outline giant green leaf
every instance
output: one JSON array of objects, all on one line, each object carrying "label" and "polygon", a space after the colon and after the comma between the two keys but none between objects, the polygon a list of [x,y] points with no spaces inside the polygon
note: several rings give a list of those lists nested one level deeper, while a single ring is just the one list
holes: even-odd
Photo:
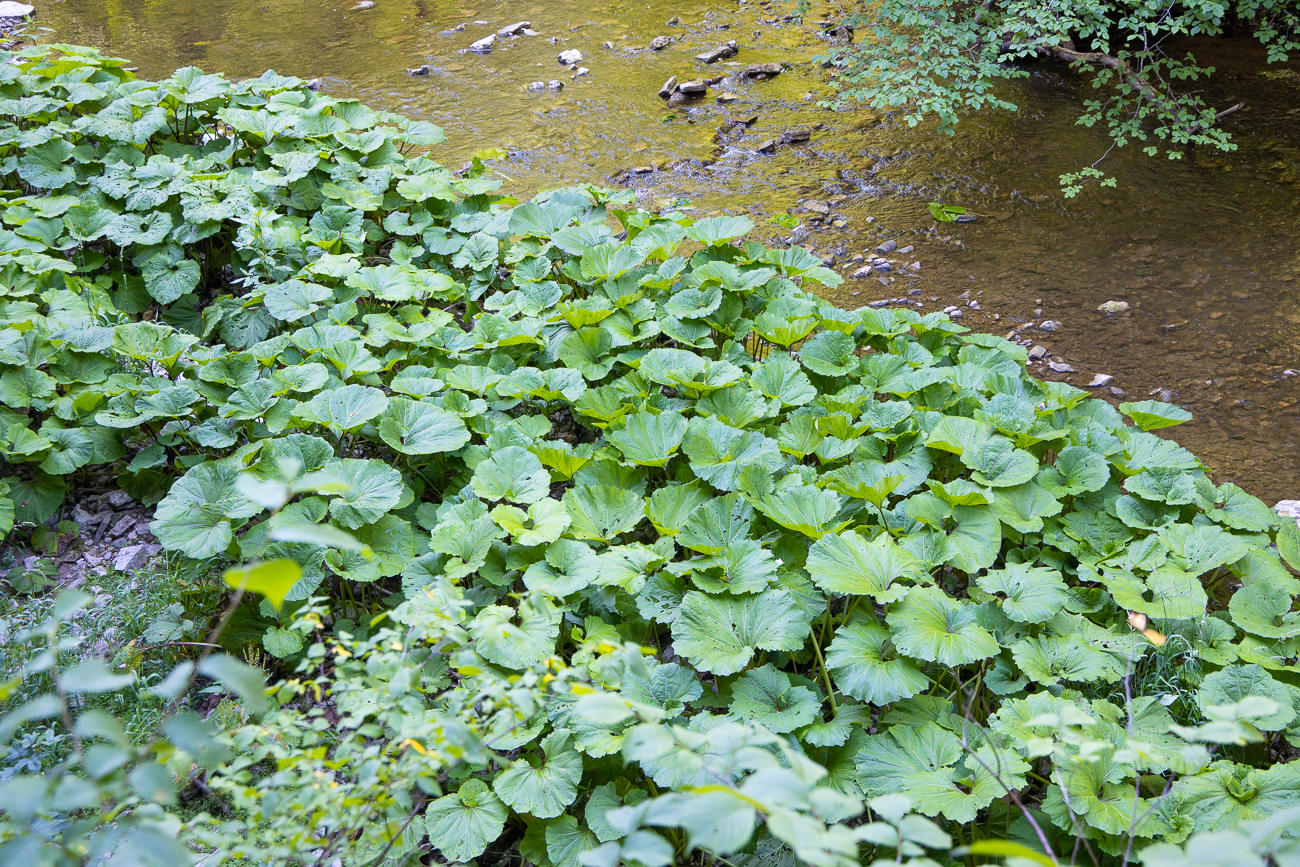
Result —
[{"label": "giant green leaf", "polygon": [[[577,797],[577,785],[581,778],[583,765],[581,755],[572,748],[572,736],[567,730],[559,729],[541,741],[542,757],[522,756],[493,782],[493,789],[503,802],[514,810],[543,819],[559,816]],[[528,759],[538,762],[534,766]]]},{"label": "giant green leaf", "polygon": [[743,669],[753,657],[756,650],[798,650],[808,638],[809,616],[798,608],[789,592],[782,590],[769,590],[753,596],[715,596],[695,591],[686,592],[680,606],[680,613],[671,626],[676,652],[690,659],[697,669],[721,675],[733,674]]},{"label": "giant green leaf", "polygon": [[454,451],[469,442],[470,434],[464,423],[458,416],[430,404],[404,398],[389,399],[387,410],[383,413],[378,426],[379,437],[396,451],[409,455],[422,455]]},{"label": "giant green leaf", "polygon": [[924,574],[920,563],[884,533],[869,541],[854,531],[823,535],[808,551],[807,569],[816,585],[827,592],[852,595],[867,595],[881,603],[896,602],[908,592],[906,585],[896,584],[900,579],[917,580]]},{"label": "giant green leaf", "polygon": [[975,621],[976,613],[974,606],[954,599],[936,587],[913,587],[901,602],[891,608],[887,618],[894,642],[900,652],[912,657],[951,666],[973,663],[997,654],[1000,648],[993,636]]},{"label": "giant green leaf", "polygon": [[206,559],[224,552],[233,540],[233,522],[258,514],[263,509],[239,493],[236,483],[240,468],[226,462],[204,462],[190,469],[171,489],[166,497],[159,503],[150,527],[151,532],[166,548],[179,551],[196,559]]},{"label": "giant green leaf", "polygon": [[875,623],[856,620],[839,628],[826,654],[826,663],[839,690],[852,697],[869,704],[884,705],[919,693],[929,685],[929,679],[924,674],[899,656],[887,629]]}]

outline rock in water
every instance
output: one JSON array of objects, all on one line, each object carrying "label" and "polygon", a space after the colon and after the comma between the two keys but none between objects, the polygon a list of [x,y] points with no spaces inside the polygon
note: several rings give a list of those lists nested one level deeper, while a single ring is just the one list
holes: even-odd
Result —
[{"label": "rock in water", "polygon": [[3,0],[0,4],[0,18],[15,18],[26,17],[34,12],[34,7],[28,4],[17,2],[13,0]]},{"label": "rock in water", "polygon": [[898,247],[896,240],[890,239],[883,242],[875,248],[875,252],[879,255],[883,256],[895,251]]},{"label": "rock in water", "polygon": [[570,49],[560,52],[557,58],[559,63],[566,66],[572,66],[582,61],[584,58],[581,52],[576,49]]},{"label": "rock in water", "polygon": [[782,72],[784,67],[779,63],[769,63],[765,64],[752,65],[742,74],[742,78],[749,79],[765,79],[774,77],[778,75]]},{"label": "rock in water", "polygon": [[738,50],[736,41],[732,40],[724,45],[703,53],[696,55],[696,59],[708,64],[716,63],[719,60],[731,57],[737,54]]},{"label": "rock in water", "polygon": [[1090,382],[1088,383],[1089,387],[1099,387],[1108,385],[1113,379],[1113,375],[1103,374],[1096,374]]},{"label": "rock in water", "polygon": [[700,96],[707,92],[708,84],[702,80],[692,80],[694,81],[683,82],[678,86],[678,91],[687,96]]},{"label": "rock in water", "polygon": [[407,70],[410,75],[419,77],[428,76],[433,71],[434,67],[430,65],[422,65],[418,67],[412,68]]},{"label": "rock in water", "polygon": [[1300,500],[1284,500],[1278,502],[1274,508],[1281,517],[1295,519],[1299,527],[1300,525]]},{"label": "rock in water", "polygon": [[494,45],[498,38],[496,34],[489,34],[489,35],[471,44],[470,50],[479,53],[489,53]]},{"label": "rock in water", "polygon": [[665,49],[673,43],[673,38],[669,36],[658,36],[651,40],[649,44],[649,48],[654,51],[659,51]]},{"label": "rock in water", "polygon": [[1129,303],[1122,301],[1116,301],[1112,300],[1102,303],[1097,309],[1102,313],[1106,315],[1117,314],[1129,310]]},{"label": "rock in water", "polygon": [[502,28],[497,32],[497,37],[508,37],[517,36],[530,27],[531,21],[521,21]]},{"label": "rock in water", "polygon": [[677,76],[673,75],[659,88],[658,95],[662,98],[667,98],[677,91],[678,87],[678,81]]},{"label": "rock in water", "polygon": [[1067,363],[1063,362],[1049,361],[1048,365],[1051,370],[1058,373],[1072,373],[1076,371],[1072,366]]},{"label": "rock in water", "polygon": [[358,0],[360,1],[350,8],[355,11],[364,11],[373,8],[374,4],[373,0]]}]

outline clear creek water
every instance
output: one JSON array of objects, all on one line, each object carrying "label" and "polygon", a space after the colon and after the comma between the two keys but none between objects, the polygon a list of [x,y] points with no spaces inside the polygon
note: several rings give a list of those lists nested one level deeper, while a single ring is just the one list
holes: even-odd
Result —
[{"label": "clear creek water", "polygon": [[[647,208],[685,199],[701,212],[749,213],[769,240],[790,235],[769,218],[793,212],[811,231],[803,243],[830,257],[847,277],[859,267],[851,260],[889,237],[913,248],[884,279],[848,279],[834,297],[848,307],[902,296],[925,311],[960,303],[966,326],[1002,334],[1015,330],[1075,372],[1034,371],[1084,387],[1099,373],[1114,377],[1099,393],[1115,402],[1161,396],[1193,411],[1195,420],[1168,433],[1206,459],[1220,482],[1234,481],[1267,501],[1300,497],[1300,374],[1300,314],[1300,65],[1264,67],[1262,50],[1245,40],[1192,41],[1183,46],[1220,70],[1203,93],[1219,109],[1243,100],[1247,107],[1224,121],[1240,147],[1233,153],[1203,152],[1178,162],[1147,158],[1134,145],[1112,153],[1102,165],[1120,185],[1064,200],[1057,176],[1092,163],[1108,148],[1104,133],[1076,125],[1079,100],[1093,95],[1087,79],[1047,63],[1003,89],[1020,111],[966,116],[952,137],[862,110],[836,113],[816,105],[830,94],[826,70],[806,60],[833,50],[816,26],[838,10],[815,2],[803,25],[781,21],[794,7],[780,2],[547,2],[376,0],[369,10],[352,9],[354,0],[41,0],[37,14],[56,40],[91,45],[135,61],[142,77],[163,77],[182,64],[241,78],[266,70],[323,80],[324,91],[438,123],[449,135],[438,156],[452,166],[491,146],[508,150],[499,172],[521,193],[583,181],[632,184]],[[669,107],[655,92],[673,74],[683,79],[730,75],[696,103]],[[925,206],[930,200],[963,205],[982,216],[976,222],[935,226]],[[520,20],[540,35],[500,39],[489,55],[466,52],[469,43]],[[735,73],[770,60],[796,64],[775,80],[742,82]],[[734,38],[740,54],[708,67],[694,56]],[[555,55],[576,47],[590,73],[574,80]],[[757,146],[797,128],[811,138],[761,155]],[[1110,299],[1131,305],[1126,313],[1103,317],[1097,306]],[[563,91],[525,89],[530,81],[563,81]],[[675,41],[660,52],[645,47],[661,34]],[[752,117],[752,126],[728,126],[727,118]],[[412,77],[407,68],[431,65],[427,77]],[[920,261],[919,278],[901,263]]]}]

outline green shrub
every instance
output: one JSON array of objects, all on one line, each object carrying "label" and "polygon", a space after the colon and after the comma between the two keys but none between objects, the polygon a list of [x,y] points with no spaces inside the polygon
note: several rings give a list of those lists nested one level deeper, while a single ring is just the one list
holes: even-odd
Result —
[{"label": "green shrub", "polygon": [[[115,59],[57,45],[20,53],[0,69],[0,170],[7,196],[0,239],[0,387],[9,506],[19,526],[54,519],[71,476],[113,473],[123,488],[158,505],[152,531],[167,549],[216,569],[244,560],[226,580],[266,596],[264,648],[300,670],[265,699],[256,673],[224,656],[207,657],[198,669],[238,695],[253,718],[223,737],[187,709],[190,668],[169,680],[167,738],[95,775],[83,761],[45,779],[20,775],[0,789],[9,852],[60,851],[68,864],[87,835],[104,834],[99,853],[121,846],[127,818],[175,828],[177,812],[136,805],[200,782],[213,796],[184,842],[221,859],[403,864],[434,849],[446,860],[516,857],[546,867],[661,866],[705,853],[748,865],[792,857],[817,865],[849,865],[876,857],[977,857],[1053,850],[1116,864],[1158,841],[1166,856],[1191,834],[1256,828],[1238,850],[1284,851],[1295,831],[1279,823],[1300,800],[1297,657],[1300,532],[1239,488],[1211,483],[1196,456],[1151,432],[1191,417],[1162,402],[1109,405],[1074,387],[1029,378],[1021,347],[912,310],[840,310],[807,291],[840,280],[809,252],[747,243],[748,219],[623,210],[626,198],[590,186],[550,192],[522,205],[498,193],[478,162],[459,175],[408,151],[438,142],[437,129],[321,95],[273,74],[235,84],[185,68],[163,83],[136,82]],[[110,792],[66,800],[58,787],[87,775]],[[36,703],[41,715],[71,714],[64,689]],[[50,818],[80,811],[96,821],[50,826]],[[108,669],[80,682],[116,689]],[[12,712],[3,734],[19,729],[28,705]]]}]

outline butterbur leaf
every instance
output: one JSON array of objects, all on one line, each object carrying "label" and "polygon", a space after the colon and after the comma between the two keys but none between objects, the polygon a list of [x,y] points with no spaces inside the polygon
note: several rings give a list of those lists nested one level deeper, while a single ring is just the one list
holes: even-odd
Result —
[{"label": "butterbur leaf", "polygon": [[1068,446],[1059,453],[1054,464],[1041,470],[1037,477],[1038,483],[1054,497],[1073,496],[1101,490],[1110,478],[1110,468],[1103,456],[1083,446]]},{"label": "butterbur leaf", "polygon": [[983,590],[999,598],[1003,610],[1011,619],[1025,623],[1040,623],[1048,621],[1058,613],[1069,599],[1068,590],[1059,571],[1050,568],[1019,563],[1008,565],[1005,569],[989,571],[976,579],[977,585]]},{"label": "butterbur leaf", "polygon": [[570,534],[576,538],[613,544],[621,534],[631,531],[644,517],[645,501],[634,491],[611,485],[579,485],[565,492],[563,499],[564,507],[571,519]]},{"label": "butterbur leaf", "polygon": [[1259,696],[1272,700],[1275,709],[1272,713],[1251,719],[1252,724],[1263,731],[1278,731],[1286,728],[1296,716],[1295,703],[1293,697],[1294,690],[1279,682],[1266,670],[1257,664],[1244,665],[1230,665],[1205,677],[1197,693],[1197,701],[1203,713],[1210,707],[1238,703],[1250,696]]},{"label": "butterbur leaf", "polygon": [[1229,609],[1233,623],[1251,633],[1265,638],[1282,639],[1300,636],[1300,612],[1292,612],[1292,597],[1285,585],[1265,579],[1256,581],[1237,591],[1230,600]]},{"label": "butterbur leaf", "polygon": [[310,419],[338,431],[351,431],[380,416],[388,406],[389,400],[380,389],[357,385],[349,385],[317,394],[305,407]]},{"label": "butterbur leaf", "polygon": [[687,592],[683,598],[678,616],[672,625],[675,649],[680,654],[689,658],[697,669],[721,675],[733,674],[745,668],[757,649],[794,651],[802,647],[808,636],[810,616],[797,607],[792,596],[785,590],[768,590],[754,596],[720,597],[694,591]]},{"label": "butterbur leaf", "polygon": [[975,622],[975,606],[953,599],[937,587],[915,587],[886,616],[897,648],[906,655],[948,666],[968,664],[996,655],[1001,648],[989,632]]},{"label": "butterbur leaf", "polygon": [[759,511],[781,526],[800,533],[812,539],[821,539],[826,533],[838,530],[846,524],[846,520],[836,521],[842,505],[842,499],[835,493],[806,485],[785,487],[759,500]]},{"label": "butterbur leaf", "polygon": [[448,861],[467,861],[482,854],[490,843],[500,837],[509,812],[496,794],[480,779],[471,779],[464,782],[456,792],[433,801],[428,807],[422,819],[422,825],[431,842]]},{"label": "butterbur leaf", "polygon": [[534,595],[521,601],[518,612],[506,606],[498,605],[489,606],[478,613],[469,629],[475,641],[475,648],[482,656],[490,661],[508,668],[523,669],[540,662],[554,652],[562,612],[543,596]]},{"label": "butterbur leaf", "polygon": [[901,657],[893,644],[888,630],[878,624],[856,620],[839,628],[826,654],[826,664],[834,676],[836,686],[846,694],[867,704],[884,705],[920,693],[929,685],[929,678]]},{"label": "butterbur leaf", "polygon": [[150,530],[166,548],[179,551],[196,559],[207,559],[225,551],[233,538],[233,521],[248,518],[259,513],[262,508],[239,493],[237,482],[240,470],[236,466],[223,462],[208,462],[193,467],[173,486],[168,494],[158,505]]},{"label": "butterbur leaf", "polygon": [[517,544],[525,546],[548,544],[557,540],[570,523],[571,519],[560,502],[547,498],[530,505],[527,512],[516,507],[503,504],[497,506],[491,512],[492,519],[512,536]]},{"label": "butterbur leaf", "polygon": [[810,548],[806,567],[815,584],[827,592],[849,595],[867,595],[881,603],[896,602],[907,594],[908,586],[894,583],[902,579],[914,580],[922,576],[921,564],[909,553],[901,548],[886,533],[869,542],[855,531],[824,535]]},{"label": "butterbur leaf", "polygon": [[464,423],[458,416],[427,403],[403,398],[392,398],[378,425],[378,432],[381,439],[398,452],[409,455],[423,455],[454,451],[469,442],[470,434]]},{"label": "butterbur leaf", "polygon": [[625,461],[631,465],[661,467],[671,458],[681,444],[687,429],[687,419],[675,412],[655,414],[641,412],[629,416],[624,427],[606,433],[606,439],[619,449]]},{"label": "butterbur leaf", "polygon": [[400,473],[383,462],[375,459],[344,459],[330,461],[323,470],[325,474],[338,480],[345,489],[340,495],[331,500],[329,507],[330,515],[343,526],[354,530],[377,521],[401,501],[404,490]]},{"label": "butterbur leaf", "polygon": [[600,842],[595,835],[581,825],[577,819],[571,816],[564,815],[546,824],[545,836],[547,855],[554,867],[581,867],[580,856],[597,848]]},{"label": "butterbur leaf", "polygon": [[1133,420],[1136,426],[1143,431],[1148,431],[1177,425],[1192,419],[1192,414],[1172,404],[1153,400],[1138,402],[1129,402],[1120,404],[1119,409]]},{"label": "butterbur leaf", "polygon": [[1224,498],[1222,504],[1207,512],[1211,519],[1233,529],[1247,531],[1260,532],[1269,530],[1280,525],[1278,513],[1269,508],[1260,500],[1232,484],[1226,484],[1219,488],[1219,494]]},{"label": "butterbur leaf", "polygon": [[[541,741],[542,757],[526,754],[493,781],[493,789],[503,802],[514,810],[543,819],[559,816],[577,797],[577,784],[582,776],[583,761],[581,755],[572,748],[572,735],[566,730],[560,728]],[[526,759],[539,760],[535,767]]]},{"label": "butterbur leaf", "polygon": [[548,495],[551,482],[550,476],[538,458],[526,449],[518,446],[509,446],[495,452],[476,467],[470,484],[476,496],[492,501],[506,500],[530,505]]}]

